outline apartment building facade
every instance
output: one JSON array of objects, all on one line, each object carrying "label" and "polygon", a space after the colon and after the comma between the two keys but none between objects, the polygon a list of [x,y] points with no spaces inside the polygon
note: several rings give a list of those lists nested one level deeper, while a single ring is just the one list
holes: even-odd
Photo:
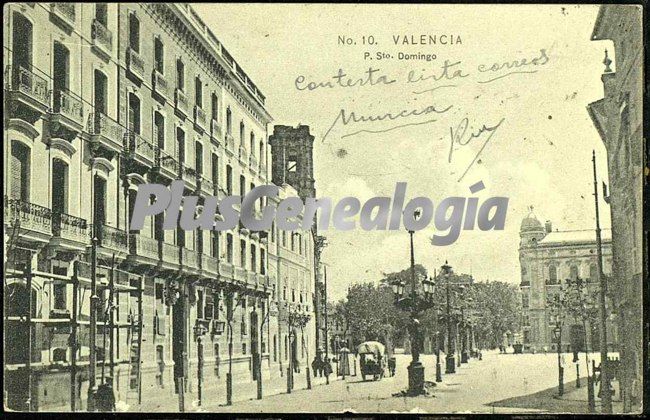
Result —
[{"label": "apartment building facade", "polygon": [[[21,347],[5,339],[5,352],[14,353],[4,371],[17,387],[6,397],[17,410],[28,396],[34,410],[65,409],[76,394],[78,409],[85,409],[88,382],[91,266],[100,280],[97,302],[112,318],[110,332],[100,326],[95,341],[100,362],[97,382],[111,370],[117,399],[133,405],[153,397],[176,396],[180,377],[188,393],[196,393],[200,377],[204,395],[222,396],[227,376],[232,377],[233,390],[282,371],[280,354],[290,345],[279,332],[279,283],[306,299],[313,283],[312,234],[283,232],[250,232],[241,226],[226,232],[163,230],[163,217],[151,218],[139,232],[128,228],[139,184],[155,182],[167,185],[177,178],[185,181],[186,193],[199,196],[199,208],[206,196],[243,195],[256,186],[269,183],[270,151],[267,145],[267,126],[271,121],[263,94],[192,8],[186,4],[14,3],[4,8],[5,127],[4,142],[5,259],[10,275],[5,285],[5,307],[14,312],[16,325],[30,330],[32,354],[26,361]],[[76,391],[64,390],[72,355],[71,324],[78,328],[75,356],[79,367]],[[137,384],[134,394],[133,324],[141,321]],[[25,274],[29,265],[32,291],[26,290]],[[107,283],[110,277],[120,291],[109,293]],[[279,235],[291,235],[289,246],[277,239]],[[25,323],[24,305],[33,309]],[[284,195],[296,194],[295,190],[284,188]],[[8,282],[17,293],[8,294]],[[306,332],[309,346],[313,335]],[[314,310],[306,304],[301,311]]]}]

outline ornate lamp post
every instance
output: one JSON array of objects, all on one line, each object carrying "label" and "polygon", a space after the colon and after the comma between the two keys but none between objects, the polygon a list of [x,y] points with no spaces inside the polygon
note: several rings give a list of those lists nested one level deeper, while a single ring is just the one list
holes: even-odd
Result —
[{"label": "ornate lamp post", "polygon": [[453,330],[453,317],[451,312],[452,308],[451,301],[452,291],[452,287],[455,288],[462,293],[465,289],[465,285],[462,283],[454,283],[450,280],[453,273],[452,267],[445,260],[445,264],[441,267],[442,271],[442,276],[444,280],[446,289],[446,313],[447,335],[447,342],[446,365],[445,373],[450,374],[455,372],[456,366],[456,362],[454,354],[454,346],[455,342],[452,342]]},{"label": "ornate lamp post", "polygon": [[[412,356],[412,360],[408,368],[408,376],[409,382],[408,395],[420,395],[425,393],[424,386],[424,367],[419,359],[420,353],[423,346],[423,338],[419,324],[419,318],[420,312],[425,310],[434,306],[433,299],[435,285],[433,281],[425,278],[422,282],[423,292],[419,297],[417,290],[417,282],[415,273],[414,250],[413,239],[414,231],[409,230],[410,240],[411,287],[410,296],[404,298],[404,283],[399,280],[393,282],[392,286],[395,298],[396,305],[402,309],[410,311],[411,322],[410,329],[410,335]],[[416,210],[413,215],[414,221],[420,217],[420,211]]]},{"label": "ornate lamp post", "polygon": [[202,385],[203,351],[203,342],[202,344],[203,336],[207,333],[208,329],[207,326],[202,323],[198,322],[193,327],[194,338],[197,343],[197,357],[198,361],[197,366],[198,390],[197,392],[198,400],[198,406],[201,406],[202,402]]},{"label": "ornate lamp post", "polygon": [[557,348],[558,370],[558,375],[559,383],[558,392],[559,396],[562,396],[564,392],[563,379],[564,369],[562,365],[561,358],[561,326],[558,324],[553,330],[553,335],[557,343]]}]

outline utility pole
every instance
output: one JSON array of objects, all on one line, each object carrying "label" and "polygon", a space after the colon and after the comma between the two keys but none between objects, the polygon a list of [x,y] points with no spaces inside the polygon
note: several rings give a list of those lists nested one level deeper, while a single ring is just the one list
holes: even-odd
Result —
[{"label": "utility pole", "polygon": [[600,322],[601,326],[600,337],[601,369],[601,391],[602,413],[612,413],[612,405],[608,366],[607,331],[607,327],[606,323],[607,317],[606,301],[607,285],[607,280],[603,273],[602,260],[602,253],[601,232],[599,220],[598,191],[596,165],[595,150],[592,150],[592,157],[594,180],[594,195],[595,205],[596,227],[597,257],[597,262],[598,274],[600,282]]}]

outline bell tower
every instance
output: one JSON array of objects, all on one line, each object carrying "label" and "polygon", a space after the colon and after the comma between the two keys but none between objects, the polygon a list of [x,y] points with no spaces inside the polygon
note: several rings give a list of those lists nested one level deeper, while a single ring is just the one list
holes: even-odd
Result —
[{"label": "bell tower", "polygon": [[308,197],[315,197],[315,183],[313,169],[313,148],[314,136],[310,134],[310,126],[300,125],[296,127],[276,125],[272,134],[269,138],[269,143],[271,147],[272,161],[272,182],[277,185],[288,184],[296,189],[300,198],[304,200]]}]

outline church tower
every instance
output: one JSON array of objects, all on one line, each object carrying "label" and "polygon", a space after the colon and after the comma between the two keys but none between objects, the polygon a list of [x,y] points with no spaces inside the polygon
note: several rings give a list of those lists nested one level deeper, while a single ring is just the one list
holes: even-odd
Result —
[{"label": "church tower", "polygon": [[315,197],[315,183],[313,169],[313,148],[314,136],[310,134],[310,126],[299,125],[295,127],[280,125],[276,125],[272,135],[268,137],[271,148],[272,160],[272,182],[277,185],[288,184],[295,188],[300,198],[304,200],[308,197]]}]

